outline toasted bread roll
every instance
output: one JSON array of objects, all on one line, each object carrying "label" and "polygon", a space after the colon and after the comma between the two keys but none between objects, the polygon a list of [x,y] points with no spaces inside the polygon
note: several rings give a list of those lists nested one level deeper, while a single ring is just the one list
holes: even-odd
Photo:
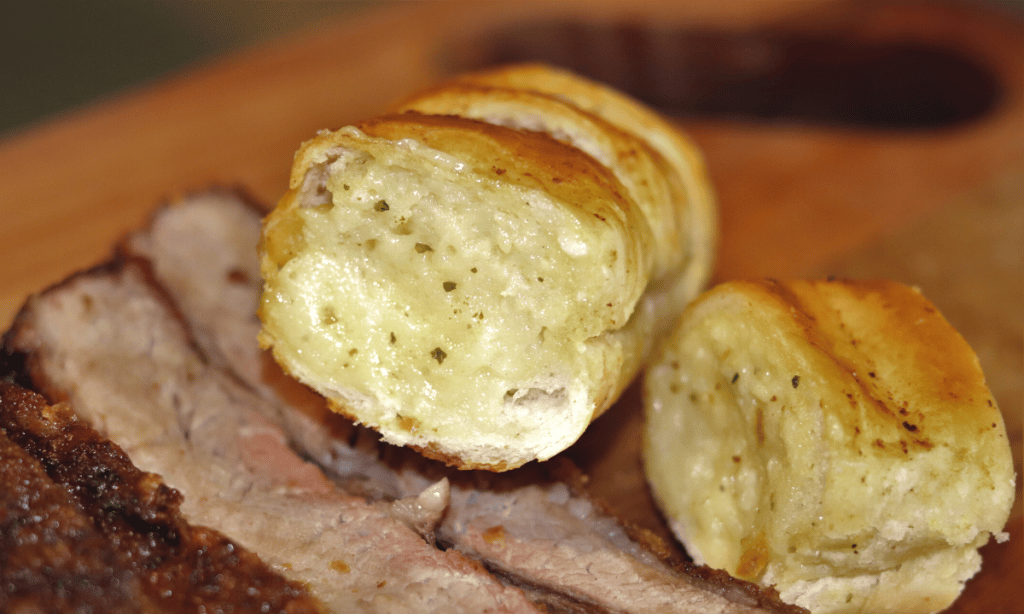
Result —
[{"label": "toasted bread roll", "polygon": [[687,263],[686,238],[683,234],[687,210],[685,189],[681,184],[681,176],[671,168],[662,156],[639,137],[618,128],[601,118],[555,96],[533,91],[456,82],[425,93],[404,103],[399,110],[411,110],[429,114],[450,114],[519,129],[543,132],[586,153],[608,168],[623,185],[627,193],[641,210],[653,233],[655,263],[659,269],[652,271],[655,278],[670,278],[674,284],[680,278],[679,271]]},{"label": "toasted bread roll", "polygon": [[[693,294],[679,282],[689,265],[676,207],[685,209],[681,172],[640,139],[595,116],[549,96],[523,93],[541,131],[520,129],[521,118],[491,123],[458,116],[488,95],[498,101],[519,100],[508,89],[461,87],[469,106],[457,95],[445,100],[422,98],[424,110],[380,117],[338,131],[321,133],[297,152],[289,191],[265,222],[262,247],[263,296],[261,341],[289,373],[325,395],[336,410],[378,430],[388,442],[410,446],[462,468],[510,469],[535,459],[546,459],[569,446],[619,395],[651,350],[651,339],[674,319]],[[561,125],[573,138],[558,140],[546,131]]]},{"label": "toasted bread roll", "polygon": [[[661,229],[677,228],[682,239],[673,245],[667,240],[665,247],[674,250],[675,258],[683,258],[680,287],[688,303],[704,288],[712,271],[717,245],[717,206],[700,151],[686,135],[662,116],[619,91],[565,70],[537,63],[525,63],[465,74],[456,78],[455,82],[545,94],[568,103],[613,125],[620,130],[640,139],[661,158],[658,163],[667,163],[672,170],[664,176],[676,192],[674,213],[654,214],[651,224]],[[558,138],[570,137],[570,141],[599,159],[596,148],[583,145],[589,139],[572,130],[566,131],[564,123],[547,124],[548,120],[537,117],[538,129],[551,132]],[[613,168],[629,162],[629,155],[611,163],[601,160]]]},{"label": "toasted bread roll", "polygon": [[783,599],[815,612],[936,612],[950,605],[981,565],[977,549],[1003,530],[1015,494],[1013,469],[1004,425],[972,349],[917,290],[892,282],[727,282],[694,301],[645,378],[644,465],[657,500],[679,538],[696,560],[778,589]]}]

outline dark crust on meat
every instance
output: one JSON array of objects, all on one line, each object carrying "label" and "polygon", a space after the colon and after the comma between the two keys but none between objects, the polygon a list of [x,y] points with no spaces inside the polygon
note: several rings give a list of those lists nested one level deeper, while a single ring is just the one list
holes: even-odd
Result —
[{"label": "dark crust on meat", "polygon": [[123,552],[111,547],[109,540],[99,532],[66,490],[52,481],[39,462],[8,437],[6,429],[0,428],[0,579],[0,612],[73,612],[83,608],[115,614],[125,614],[156,609],[142,592],[138,577],[131,573]]},{"label": "dark crust on meat", "polygon": [[[0,382],[0,427],[8,440],[30,456],[53,485],[45,491],[58,499],[62,490],[67,499],[51,523],[25,526],[4,545],[5,556],[29,556],[26,548],[43,539],[58,543],[44,553],[56,558],[63,549],[71,559],[54,559],[56,563],[92,568],[103,560],[113,575],[108,585],[122,586],[122,578],[136,583],[159,610],[175,612],[214,611],[302,613],[321,611],[319,606],[303,587],[285,579],[250,553],[214,530],[189,525],[180,512],[181,495],[154,475],[137,470],[121,449],[78,419],[65,404],[49,405],[45,398],[8,382]],[[56,600],[67,592],[68,579],[50,578],[54,568],[43,562],[41,576],[24,575],[24,586],[57,586]],[[124,597],[121,592],[107,593],[99,581],[92,590],[96,598],[116,602]],[[77,525],[84,527],[81,539],[60,540],[61,531],[79,536]],[[106,553],[99,552],[100,540],[105,541]],[[65,516],[72,525],[59,524]]]},{"label": "dark crust on meat", "polygon": [[780,599],[776,590],[771,587],[763,587],[753,583],[737,579],[724,571],[683,561],[674,565],[675,569],[693,580],[694,584],[711,592],[719,594],[731,601],[783,614],[807,614],[807,610],[796,605],[785,603]]},{"label": "dark crust on meat", "polygon": [[[737,578],[724,571],[696,564],[689,560],[681,557],[658,535],[651,531],[631,524],[620,519],[620,523],[632,540],[640,544],[659,558],[675,571],[691,580],[693,584],[709,592],[721,595],[732,602],[759,608],[780,614],[807,614],[807,609],[782,601],[774,587],[764,587],[755,583]],[[612,512],[605,508],[607,514],[615,516]]]}]

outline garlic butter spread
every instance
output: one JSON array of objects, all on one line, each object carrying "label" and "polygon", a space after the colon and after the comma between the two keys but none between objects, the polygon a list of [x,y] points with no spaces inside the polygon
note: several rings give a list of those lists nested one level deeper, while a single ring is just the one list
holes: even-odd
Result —
[{"label": "garlic butter spread", "polygon": [[476,445],[499,445],[510,437],[551,441],[564,437],[551,428],[568,415],[571,400],[588,392],[574,381],[600,378],[607,365],[587,354],[588,343],[612,324],[625,325],[631,308],[619,300],[627,250],[618,246],[609,228],[581,209],[565,206],[544,190],[507,182],[500,169],[486,176],[470,173],[461,160],[408,139],[375,148],[380,141],[349,127],[349,136],[369,142],[364,148],[333,147],[308,175],[303,205],[276,211],[267,221],[264,238],[266,290],[260,312],[266,330],[273,330],[273,352],[292,374],[358,410],[359,421],[408,435],[410,443],[425,433],[431,438],[459,437],[471,430]]}]

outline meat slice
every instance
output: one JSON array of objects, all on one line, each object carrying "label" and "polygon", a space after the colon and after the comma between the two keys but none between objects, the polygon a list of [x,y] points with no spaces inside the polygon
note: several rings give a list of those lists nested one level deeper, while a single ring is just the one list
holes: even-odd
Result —
[{"label": "meat slice", "polygon": [[[450,509],[437,529],[437,540],[481,561],[489,569],[517,586],[534,590],[535,596],[553,593],[611,611],[650,613],[802,612],[800,608],[779,602],[775,594],[722,573],[680,562],[670,564],[655,554],[656,545],[636,535],[585,494],[579,485],[581,478],[567,461],[555,458],[546,467],[529,469],[510,476],[477,473],[451,477]],[[433,470],[424,470],[420,462],[398,469],[403,489],[415,490],[436,476]]]},{"label": "meat slice", "polygon": [[376,460],[377,433],[356,427],[328,409],[324,398],[283,373],[267,352],[262,351],[255,340],[260,328],[257,312],[261,285],[257,247],[264,207],[240,191],[218,188],[195,193],[156,211],[147,227],[129,235],[119,247],[122,256],[147,260],[155,278],[174,303],[210,364],[233,373],[267,401],[258,407],[290,434],[292,445],[310,456],[331,458],[340,472],[334,475],[353,490],[379,498],[400,498],[394,475]]},{"label": "meat slice", "polygon": [[218,611],[312,613],[321,610],[303,587],[288,581],[250,553],[217,532],[188,524],[179,512],[180,494],[163,484],[157,476],[137,470],[121,450],[75,417],[66,405],[49,406],[41,396],[10,383],[0,381],[0,543],[0,587],[0,612],[82,612],[85,608],[108,613]]},{"label": "meat slice", "polygon": [[161,293],[150,283],[148,270],[138,262],[125,261],[80,274],[30,299],[4,341],[8,352],[24,354],[26,370],[34,385],[50,398],[66,400],[75,413],[120,446],[141,470],[159,475],[183,496],[180,511],[191,522],[218,530],[257,555],[282,575],[307,587],[328,610],[339,612],[537,612],[521,591],[503,585],[476,564],[455,551],[441,552],[388,513],[390,506],[375,506],[339,490],[314,466],[303,461],[286,446],[286,438],[278,426],[265,417],[275,412],[234,376],[210,366]]},{"label": "meat slice", "polygon": [[320,400],[305,390],[296,390],[254,342],[260,325],[254,313],[260,292],[256,246],[259,236],[259,210],[228,191],[200,194],[158,212],[151,225],[125,242],[125,251],[150,259],[157,276],[173,298],[213,361],[234,372],[278,408],[275,412],[294,445],[350,491],[386,499],[412,496],[443,477],[450,481],[450,505],[437,529],[437,542],[473,557],[508,583],[527,589],[533,599],[554,609],[635,612],[797,612],[802,610],[782,603],[773,593],[706,569],[669,565],[631,537],[623,526],[580,492],[532,467],[500,476],[454,471],[394,448],[377,446],[375,437],[316,407]]}]

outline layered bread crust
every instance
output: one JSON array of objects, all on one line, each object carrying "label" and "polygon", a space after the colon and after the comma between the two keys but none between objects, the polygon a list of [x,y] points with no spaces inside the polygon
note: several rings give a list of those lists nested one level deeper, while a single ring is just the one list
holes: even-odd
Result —
[{"label": "layered bread crust", "polygon": [[643,214],[651,230],[654,243],[654,278],[671,277],[673,282],[686,262],[685,216],[687,208],[685,191],[672,179],[678,176],[665,159],[644,140],[583,109],[555,95],[536,91],[465,82],[453,82],[423,93],[406,101],[397,109],[401,112],[413,111],[427,114],[454,115],[517,129],[544,133],[587,154],[611,171]]},{"label": "layered bread crust", "polygon": [[712,184],[699,148],[679,127],[645,105],[617,90],[569,71],[539,63],[523,63],[464,74],[455,78],[456,82],[542,93],[563,100],[641,139],[673,169],[666,177],[683,196],[678,200],[676,213],[682,238],[677,254],[685,255],[686,263],[682,271],[684,292],[691,301],[706,285],[713,269],[718,241],[718,211]]},{"label": "layered bread crust", "polygon": [[[388,442],[414,447],[462,468],[508,469],[556,454],[576,440],[592,419],[608,408],[638,371],[658,332],[664,330],[693,295],[681,281],[691,262],[678,247],[689,242],[677,220],[687,203],[681,174],[641,138],[551,95],[455,84],[427,94],[398,112],[312,138],[297,152],[289,191],[265,221],[261,253],[265,290],[261,305],[261,341],[289,373],[326,396],[336,410],[378,430]],[[485,116],[470,111],[489,97],[502,111]]]}]

